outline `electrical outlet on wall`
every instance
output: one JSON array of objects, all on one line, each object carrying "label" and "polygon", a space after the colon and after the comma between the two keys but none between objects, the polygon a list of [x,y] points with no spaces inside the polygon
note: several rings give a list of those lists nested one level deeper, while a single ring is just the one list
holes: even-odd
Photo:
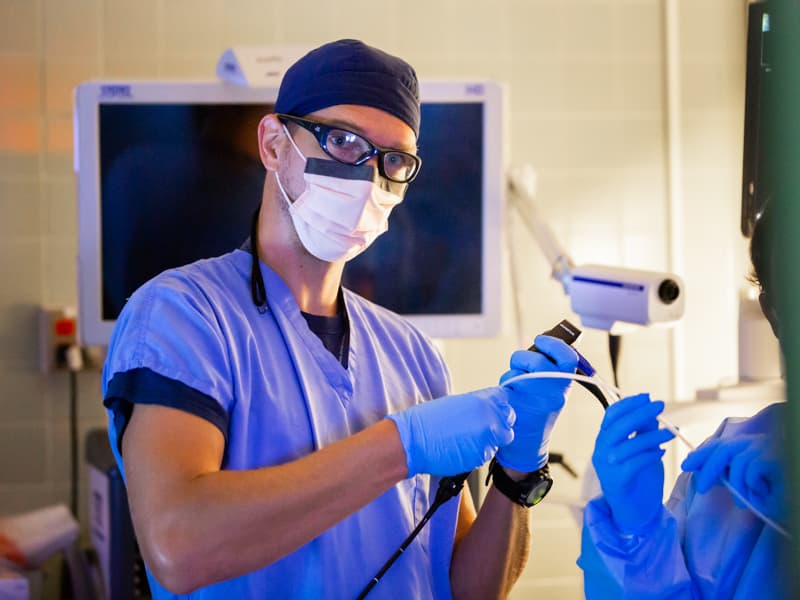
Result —
[{"label": "electrical outlet on wall", "polygon": [[59,307],[53,308],[41,307],[39,321],[39,329],[40,369],[44,374],[57,370],[81,370],[83,366],[82,351],[77,340],[77,311],[72,307]]}]

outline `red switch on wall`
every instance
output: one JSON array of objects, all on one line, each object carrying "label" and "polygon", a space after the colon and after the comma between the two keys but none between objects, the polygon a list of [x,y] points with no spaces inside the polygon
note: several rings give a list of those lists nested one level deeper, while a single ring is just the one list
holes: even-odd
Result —
[{"label": "red switch on wall", "polygon": [[54,322],[54,334],[58,337],[65,337],[74,336],[76,332],[76,322],[74,318],[61,318]]},{"label": "red switch on wall", "polygon": [[58,369],[66,369],[68,366],[66,362],[67,349],[77,346],[77,312],[72,308],[42,308],[40,312],[39,334],[40,340],[40,370],[45,373]]}]

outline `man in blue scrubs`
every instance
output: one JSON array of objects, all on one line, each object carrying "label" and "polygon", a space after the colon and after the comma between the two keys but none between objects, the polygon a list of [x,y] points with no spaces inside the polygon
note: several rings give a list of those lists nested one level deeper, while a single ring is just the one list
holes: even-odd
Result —
[{"label": "man in blue scrubs", "polygon": [[[312,51],[286,71],[273,114],[264,117],[258,128],[259,152],[266,171],[262,202],[247,244],[228,254],[162,273],[139,289],[126,304],[113,334],[103,378],[112,447],[125,476],[134,525],[156,598],[355,598],[426,513],[441,477],[470,471],[498,453],[494,477],[526,482],[546,469],[549,432],[563,404],[568,385],[562,380],[537,380],[449,396],[449,375],[440,355],[427,338],[401,318],[340,286],[345,262],[368,247],[388,227],[388,217],[421,167],[415,151],[420,115],[416,74],[406,62],[355,40],[339,40]],[[492,487],[478,515],[468,494],[444,504],[370,594],[376,598],[489,598],[505,596],[525,565],[529,542],[527,505]],[[568,346],[551,338],[536,338],[541,353],[516,352],[506,377],[535,370],[574,370],[577,358]]]},{"label": "man in blue scrubs", "polygon": [[[672,433],[659,427],[656,417],[663,409],[663,402],[653,402],[645,395],[626,398],[608,408],[599,432],[592,460],[604,494],[590,502],[585,509],[582,548],[578,563],[584,572],[586,598],[674,599],[786,598],[788,540],[785,533],[788,517],[787,488],[782,455],[785,438],[785,403],[772,404],[748,419],[726,418],[712,436],[688,456],[666,506],[662,504],[664,475],[661,444],[673,437]],[[778,247],[766,211],[756,225],[750,247],[755,280],[761,288],[760,303],[777,336],[780,322],[774,309],[774,262]],[[723,478],[775,525],[776,529],[751,511],[721,482]]]}]

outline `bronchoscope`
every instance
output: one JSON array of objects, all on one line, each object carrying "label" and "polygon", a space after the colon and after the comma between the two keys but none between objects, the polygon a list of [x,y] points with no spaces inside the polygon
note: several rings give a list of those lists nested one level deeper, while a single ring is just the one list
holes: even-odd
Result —
[{"label": "bronchoscope", "polygon": [[[575,373],[555,372],[540,372],[526,373],[510,378],[502,383],[502,387],[524,379],[568,379],[576,381],[590,392],[600,403],[604,410],[625,395],[620,390],[604,381],[584,356],[575,349],[578,356],[578,366]],[[429,509],[415,528],[359,594],[356,600],[363,600],[406,549],[440,506],[452,498],[458,495],[471,472],[441,478],[434,500]],[[555,326],[542,334],[560,339],[574,348],[574,344],[583,332],[567,320],[563,320]],[[777,523],[762,513],[725,479],[721,481],[741,503],[768,525],[787,538],[791,539],[791,535]],[[659,415],[656,420],[669,430],[691,450],[695,449],[694,445],[679,431],[677,427]],[[527,350],[538,351],[533,344]]]}]

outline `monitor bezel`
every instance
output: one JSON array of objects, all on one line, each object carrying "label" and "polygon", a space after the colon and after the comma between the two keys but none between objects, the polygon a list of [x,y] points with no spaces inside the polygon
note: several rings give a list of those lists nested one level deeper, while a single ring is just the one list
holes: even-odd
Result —
[{"label": "monitor bezel", "polygon": [[[91,81],[79,85],[75,91],[74,114],[74,162],[78,191],[78,280],[79,336],[83,344],[104,346],[108,343],[116,320],[103,319],[102,310],[101,226],[100,207],[99,108],[104,104],[265,103],[274,103],[278,87],[245,87],[218,81]],[[423,103],[479,102],[483,104],[483,183],[481,312],[473,314],[402,315],[431,338],[478,338],[496,336],[500,330],[502,233],[505,196],[505,156],[504,89],[498,82],[476,80],[472,81],[420,81],[420,95]]]}]

